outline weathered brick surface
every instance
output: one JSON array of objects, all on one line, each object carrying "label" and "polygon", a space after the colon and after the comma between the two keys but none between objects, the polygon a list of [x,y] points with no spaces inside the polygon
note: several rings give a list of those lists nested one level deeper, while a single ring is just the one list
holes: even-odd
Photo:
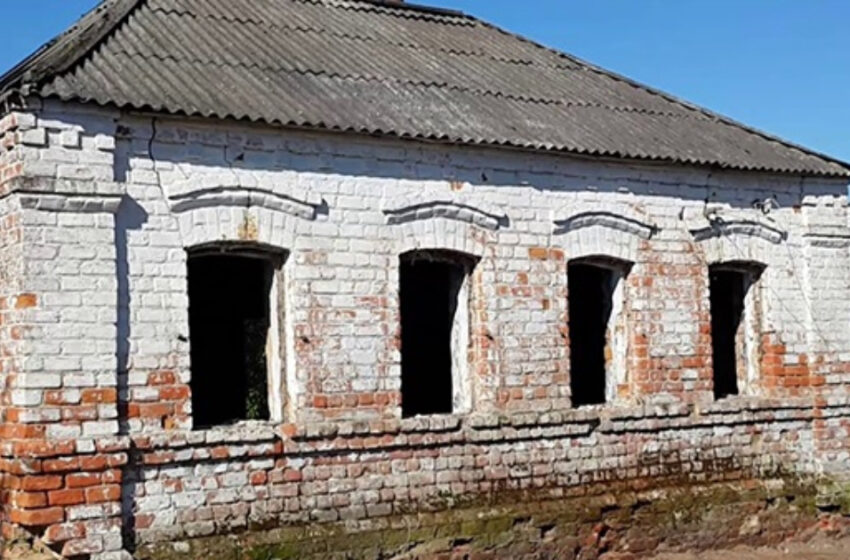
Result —
[{"label": "weathered brick surface", "polygon": [[[4,523],[26,527],[63,554],[120,559],[122,549],[173,539],[206,537],[254,528],[324,522],[359,532],[387,528],[411,512],[438,512],[456,504],[476,505],[507,495],[530,499],[598,497],[617,492],[672,492],[695,485],[730,484],[737,488],[792,477],[841,485],[850,461],[850,279],[850,240],[845,185],[842,181],[595,161],[560,156],[441,146],[188,120],[140,117],[99,108],[49,103],[0,119],[0,252],[0,341]],[[185,249],[224,240],[284,249],[286,319],[280,334],[285,349],[270,423],[192,431]],[[401,421],[398,257],[415,247],[463,251],[479,259],[470,281],[468,413]],[[624,288],[621,338],[611,359],[617,397],[605,406],[573,410],[570,398],[567,262],[590,255],[632,263]],[[713,399],[708,264],[753,260],[763,265],[743,395],[719,402]],[[614,547],[656,547],[633,532]],[[769,521],[773,537],[793,530]]]},{"label": "weathered brick surface", "polygon": [[[554,499],[526,494],[519,496],[505,492],[512,503],[497,502],[434,513],[421,513],[358,521],[359,532],[353,533],[344,523],[291,527],[245,533],[236,538],[216,536],[195,538],[186,543],[146,545],[137,551],[139,559],[169,560],[199,558],[222,560],[241,555],[290,559],[350,558],[360,560],[379,560],[383,558],[419,558],[497,560],[520,558],[569,560],[601,558],[622,560],[640,558],[658,549],[698,551],[716,547],[717,543],[757,545],[774,544],[793,536],[814,534],[811,518],[806,512],[812,496],[779,480],[766,484],[737,485],[726,483],[696,485],[686,490],[643,492],[609,485],[607,494],[595,496],[564,495]],[[820,522],[833,535],[847,534],[847,522],[834,517]],[[787,502],[788,494],[794,494],[797,504]]]}]

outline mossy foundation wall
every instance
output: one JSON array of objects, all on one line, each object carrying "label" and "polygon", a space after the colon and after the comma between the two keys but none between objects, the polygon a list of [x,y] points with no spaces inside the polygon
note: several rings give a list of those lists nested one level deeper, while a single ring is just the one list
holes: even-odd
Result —
[{"label": "mossy foundation wall", "polygon": [[417,559],[484,560],[535,559],[568,560],[605,558],[627,560],[665,551],[697,551],[735,545],[772,545],[789,539],[821,533],[846,536],[849,527],[843,516],[818,509],[816,486],[797,480],[776,479],[758,482],[741,481],[637,490],[628,485],[595,483],[585,492],[567,492],[557,498],[536,491],[506,492],[491,502],[459,504],[447,511],[398,516],[361,523],[356,529],[350,524],[308,525],[252,531],[226,537],[211,537],[144,546],[137,551],[138,558],[146,560],[234,559],[343,559],[350,560]]},{"label": "mossy foundation wall", "polygon": [[765,400],[735,407],[727,403],[699,411],[688,405],[609,411],[578,411],[527,416],[420,419],[369,426],[341,422],[315,425],[280,438],[246,430],[243,440],[219,443],[168,436],[137,439],[137,465],[125,478],[132,497],[132,529],[141,557],[168,558],[188,546],[192,555],[202,550],[246,554],[248,558],[464,558],[545,558],[595,558],[613,550],[641,556],[657,550],[774,543],[818,528],[825,518],[832,524],[846,505],[840,480],[829,486],[815,471],[812,441],[813,412],[806,404]]}]

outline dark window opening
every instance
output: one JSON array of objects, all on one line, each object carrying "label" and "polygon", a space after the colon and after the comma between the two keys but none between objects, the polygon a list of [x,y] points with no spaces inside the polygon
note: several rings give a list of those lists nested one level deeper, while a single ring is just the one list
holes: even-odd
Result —
[{"label": "dark window opening", "polygon": [[606,402],[608,330],[612,312],[614,291],[621,275],[615,269],[583,263],[571,263],[568,268],[569,318],[571,390],[573,406],[601,404]]},{"label": "dark window opening", "polygon": [[745,312],[745,299],[755,273],[747,270],[730,268],[723,265],[715,265],[709,269],[714,391],[715,398],[719,399],[739,394],[739,372],[746,368],[743,320]]},{"label": "dark window opening", "polygon": [[190,254],[188,261],[188,272],[192,407],[195,425],[201,428],[226,424],[242,420],[269,420],[267,345],[270,322],[270,294],[276,267],[270,259],[228,254]]},{"label": "dark window opening", "polygon": [[456,337],[456,317],[459,307],[465,310],[466,306],[459,300],[468,270],[467,265],[450,258],[442,258],[429,252],[402,255],[400,271],[401,351],[402,386],[402,413],[404,417],[429,414],[453,413],[453,356]]}]

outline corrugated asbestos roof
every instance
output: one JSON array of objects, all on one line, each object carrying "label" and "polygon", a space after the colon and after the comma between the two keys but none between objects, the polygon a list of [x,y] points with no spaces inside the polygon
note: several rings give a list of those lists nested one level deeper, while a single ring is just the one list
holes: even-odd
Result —
[{"label": "corrugated asbestos roof", "polygon": [[47,97],[205,117],[244,119],[292,126],[399,136],[459,143],[569,152],[579,154],[819,176],[849,176],[850,166],[744,126],[568,56],[546,48],[461,13],[374,0],[107,0],[72,28],[0,79],[0,91],[18,90]]}]

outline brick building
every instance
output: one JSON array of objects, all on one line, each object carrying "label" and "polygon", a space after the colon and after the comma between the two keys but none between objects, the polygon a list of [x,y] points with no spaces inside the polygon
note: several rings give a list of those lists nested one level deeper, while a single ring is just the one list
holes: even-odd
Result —
[{"label": "brick building", "polygon": [[24,535],[70,558],[233,557],[239,549],[258,558],[519,558],[587,558],[749,541],[770,542],[841,519],[850,469],[850,232],[846,195],[850,167],[455,12],[374,0],[109,0],[0,80],[0,402],[3,535],[8,541]]}]

